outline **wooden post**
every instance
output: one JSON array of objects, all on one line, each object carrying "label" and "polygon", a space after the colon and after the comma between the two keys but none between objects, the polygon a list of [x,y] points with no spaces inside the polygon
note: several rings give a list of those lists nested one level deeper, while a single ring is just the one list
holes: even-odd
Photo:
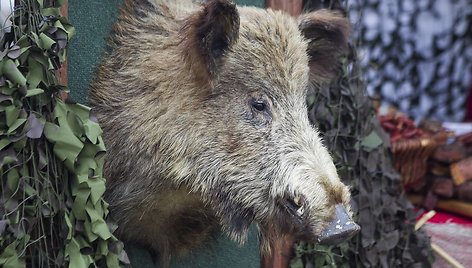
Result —
[{"label": "wooden post", "polygon": [[275,10],[281,10],[285,11],[293,16],[297,16],[297,15],[301,14],[302,10],[303,2],[302,0],[266,0],[266,6]]},{"label": "wooden post", "polygon": [[273,245],[273,250],[269,256],[261,256],[261,268],[288,268],[291,260],[293,256],[293,248],[295,241],[290,237],[283,237],[279,241],[275,241],[275,245]]},{"label": "wooden post", "polygon": [[[65,60],[62,64],[61,68],[58,71],[59,83],[62,85],[66,85],[66,87],[68,82],[67,71],[67,60]],[[68,17],[68,5],[67,1],[66,1],[60,10],[62,16],[64,17]]]}]

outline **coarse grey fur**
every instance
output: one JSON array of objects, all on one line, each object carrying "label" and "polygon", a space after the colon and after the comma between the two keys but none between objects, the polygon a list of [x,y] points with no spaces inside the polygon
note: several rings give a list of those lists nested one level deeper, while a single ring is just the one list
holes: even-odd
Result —
[{"label": "coarse grey fur", "polygon": [[220,227],[234,240],[243,244],[250,224],[256,223],[260,234],[262,255],[270,253],[274,241],[286,236],[313,241],[333,217],[335,204],[341,203],[349,207],[349,190],[339,179],[330,155],[323,145],[318,132],[308,121],[305,99],[309,83],[321,85],[328,80],[338,57],[346,47],[349,23],[341,14],[323,10],[310,13],[294,18],[282,12],[248,7],[237,7],[225,0],[211,0],[202,5],[192,4],[190,0],[169,1],[161,0],[126,0],[110,40],[110,50],[98,69],[89,94],[89,101],[103,129],[108,152],[104,170],[107,181],[106,197],[109,203],[112,216],[119,224],[118,235],[123,240],[136,242],[152,248],[165,264],[171,256],[180,254],[197,245],[214,229]]}]

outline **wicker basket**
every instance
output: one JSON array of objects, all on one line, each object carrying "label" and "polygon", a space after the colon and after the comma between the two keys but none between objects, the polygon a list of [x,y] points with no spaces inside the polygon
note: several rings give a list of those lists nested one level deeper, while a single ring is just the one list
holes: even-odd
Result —
[{"label": "wicker basket", "polygon": [[408,139],[403,139],[393,142],[391,146],[394,157],[394,165],[401,175],[402,183],[407,190],[414,185],[421,183],[427,171],[427,161],[428,159],[438,147],[445,144],[449,135],[448,132],[439,132],[428,137]]}]

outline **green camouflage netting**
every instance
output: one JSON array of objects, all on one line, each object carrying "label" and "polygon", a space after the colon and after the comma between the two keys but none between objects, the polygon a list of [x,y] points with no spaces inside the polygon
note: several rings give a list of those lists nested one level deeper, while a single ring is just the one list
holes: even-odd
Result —
[{"label": "green camouflage netting", "polygon": [[[360,233],[351,240],[336,247],[315,246],[302,243],[296,247],[296,255],[291,264],[291,268],[306,267],[364,267],[430,267],[432,259],[430,252],[429,239],[423,231],[414,232],[415,215],[411,205],[403,192],[399,174],[394,170],[387,136],[381,128],[375,114],[370,100],[367,95],[366,86],[362,81],[355,51],[352,45],[350,55],[345,60],[337,78],[330,87],[319,89],[312,89],[307,99],[310,120],[319,128],[338,168],[338,172],[345,183],[351,186],[352,198],[352,205],[356,220],[362,228]],[[307,4],[307,8],[320,7],[342,8],[340,1],[313,1]]]}]

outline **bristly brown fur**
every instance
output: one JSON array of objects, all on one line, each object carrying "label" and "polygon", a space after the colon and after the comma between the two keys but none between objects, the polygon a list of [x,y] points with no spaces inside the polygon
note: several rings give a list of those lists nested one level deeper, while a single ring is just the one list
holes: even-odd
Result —
[{"label": "bristly brown fur", "polygon": [[300,30],[308,40],[308,53],[310,57],[310,67],[312,78],[315,80],[322,78],[329,81],[336,67],[339,57],[347,51],[348,41],[347,39],[350,33],[351,28],[349,23],[341,13],[336,11],[321,10],[302,15],[299,19],[299,26]]},{"label": "bristly brown fur", "polygon": [[[314,127],[309,124],[305,102],[307,86],[312,82],[320,84],[326,81],[347,41],[347,20],[337,13],[321,12],[305,15],[299,21],[282,12],[248,7],[236,7],[226,0],[210,0],[201,6],[193,4],[190,0],[125,0],[109,43],[110,49],[97,71],[89,92],[89,101],[101,124],[108,151],[104,168],[107,185],[106,195],[112,216],[118,223],[118,236],[123,240],[139,243],[159,253],[159,260],[164,263],[196,246],[215,230],[221,228],[235,241],[243,243],[250,225],[256,224],[260,232],[262,254],[268,254],[276,239],[287,236],[311,240],[315,239],[332,218],[337,202],[349,207],[349,190],[340,181],[331,158]],[[298,215],[291,200],[303,196],[303,213]]]},{"label": "bristly brown fur", "polygon": [[217,74],[217,68],[224,59],[224,55],[237,40],[239,32],[239,15],[234,4],[222,0],[206,2],[201,11],[189,16],[181,30],[181,34],[183,41],[183,49],[185,57],[185,61],[190,67],[200,81],[206,83],[213,80]]}]

